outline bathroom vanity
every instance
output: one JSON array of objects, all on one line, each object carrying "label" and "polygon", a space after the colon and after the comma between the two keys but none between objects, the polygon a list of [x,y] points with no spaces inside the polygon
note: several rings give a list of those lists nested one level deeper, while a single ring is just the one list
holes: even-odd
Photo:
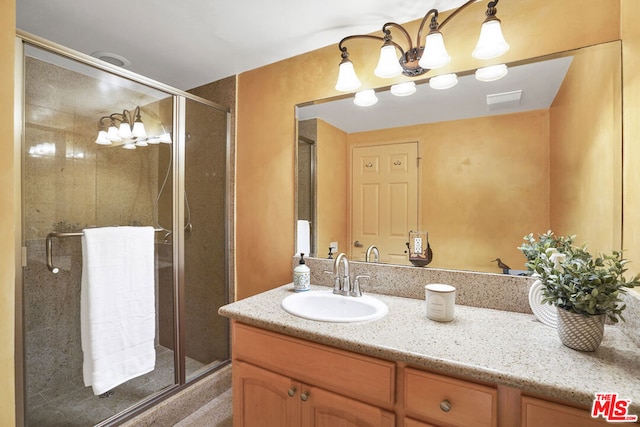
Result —
[{"label": "bathroom vanity", "polygon": [[[426,317],[424,299],[374,295],[389,307],[389,313],[380,320],[350,323],[317,322],[291,315],[281,308],[281,301],[293,292],[290,284],[222,307],[219,313],[232,319],[234,426],[262,425],[257,420],[276,426],[438,426],[588,426],[606,424],[602,418],[592,419],[590,409],[596,393],[615,392],[622,399],[631,399],[629,414],[640,414],[640,349],[618,327],[606,326],[605,337],[600,349],[593,353],[581,353],[562,346],[555,329],[538,322],[531,314],[457,305],[453,322],[435,322]],[[322,286],[312,286],[312,290],[327,289]]]}]

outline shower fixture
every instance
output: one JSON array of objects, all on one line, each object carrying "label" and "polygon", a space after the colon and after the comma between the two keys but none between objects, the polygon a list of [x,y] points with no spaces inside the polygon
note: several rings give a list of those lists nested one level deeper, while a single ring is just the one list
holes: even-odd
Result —
[{"label": "shower fixture", "polygon": [[[143,147],[149,144],[168,143],[172,143],[170,134],[162,126],[162,133],[158,136],[148,136],[144,125],[141,119],[141,111],[139,105],[132,111],[124,109],[122,113],[114,113],[100,118],[98,124],[99,131],[95,143],[102,145],[109,145],[122,142],[122,147],[126,149],[134,149],[137,147]],[[130,126],[133,121],[133,127]]]}]

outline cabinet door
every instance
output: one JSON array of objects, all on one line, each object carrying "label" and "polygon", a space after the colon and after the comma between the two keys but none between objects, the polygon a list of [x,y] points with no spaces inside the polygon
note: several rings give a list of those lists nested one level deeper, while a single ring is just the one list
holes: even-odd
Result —
[{"label": "cabinet door", "polygon": [[603,418],[592,418],[590,412],[586,410],[581,410],[560,404],[525,396],[522,399],[522,427],[546,427],[556,425],[566,427],[594,427],[606,425],[607,423]]},{"label": "cabinet door", "polygon": [[303,398],[301,406],[302,420],[301,426],[309,427],[395,427],[395,415],[380,408],[357,401],[317,388],[303,385],[301,397]]},{"label": "cabinet door", "polygon": [[300,385],[287,377],[268,371],[240,361],[234,361],[232,373],[233,379],[233,427],[299,427],[300,413],[300,400],[299,395]]}]

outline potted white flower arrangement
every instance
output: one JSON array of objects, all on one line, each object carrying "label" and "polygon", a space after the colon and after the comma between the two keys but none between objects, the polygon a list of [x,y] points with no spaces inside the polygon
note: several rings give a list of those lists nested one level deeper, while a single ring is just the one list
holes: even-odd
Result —
[{"label": "potted white flower arrangement", "polygon": [[535,239],[533,234],[525,235],[524,242],[519,248],[527,258],[526,266],[530,272],[542,285],[543,302],[557,306],[557,328],[560,339],[564,345],[577,350],[586,351],[595,351],[603,339],[605,316],[613,322],[624,321],[622,314],[626,306],[620,296],[629,288],[640,286],[640,274],[627,281],[624,276],[628,260],[624,259],[621,251],[614,251],[609,255],[592,256],[585,246],[574,246],[575,236],[556,236],[551,230]]}]

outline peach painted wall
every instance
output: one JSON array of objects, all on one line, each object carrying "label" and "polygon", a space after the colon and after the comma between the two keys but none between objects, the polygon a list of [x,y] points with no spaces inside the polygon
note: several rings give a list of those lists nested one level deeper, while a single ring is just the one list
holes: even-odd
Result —
[{"label": "peach painted wall", "polygon": [[420,188],[422,196],[420,228],[429,232],[429,241],[435,255],[430,267],[491,272],[502,272],[492,260],[498,257],[515,269],[523,269],[524,258],[516,248],[524,235],[534,230],[544,232],[549,226],[549,115],[547,110],[436,123],[349,134],[349,146],[418,141],[422,173]]},{"label": "peach painted wall", "polygon": [[[295,141],[294,104],[339,95],[333,88],[340,58],[338,48],[334,45],[241,74],[238,81],[237,167],[237,297],[243,298],[291,281],[291,257],[294,252],[294,154]],[[610,1],[604,9],[601,2],[593,0],[568,0],[560,2],[540,2],[535,0],[499,3],[498,16],[503,20],[503,30],[512,48],[501,60],[512,61],[618,39],[620,18],[619,1]],[[472,5],[447,25],[445,35],[449,52],[453,58],[450,69],[471,69],[488,63],[475,61],[470,57],[486,5],[479,2]],[[377,58],[375,54],[364,60],[364,44],[355,43],[349,47],[350,55],[358,70],[373,69]],[[362,88],[386,85],[393,83],[367,76],[361,71]],[[367,54],[377,49],[365,41]]]},{"label": "peach painted wall", "polygon": [[0,5],[0,77],[0,117],[3,117],[4,126],[0,127],[0,193],[0,237],[0,308],[0,378],[0,426],[10,426],[15,424],[15,397],[16,391],[14,385],[14,338],[16,253],[15,248],[16,228],[19,224],[17,215],[18,209],[18,191],[14,177],[19,165],[19,156],[16,160],[14,145],[14,126],[8,124],[14,123],[14,62],[15,40],[15,0],[1,0]]},{"label": "peach painted wall", "polygon": [[[350,244],[347,232],[348,222],[347,199],[348,168],[347,134],[340,130],[321,120],[317,120],[317,155],[319,168],[317,170],[317,183],[318,253],[318,257],[327,257],[330,242],[338,242],[338,252],[346,252]],[[328,168],[321,165],[332,165]]]},{"label": "peach painted wall", "polygon": [[551,109],[551,229],[558,234],[576,235],[577,244],[587,243],[592,252],[608,252],[621,249],[622,192],[621,183],[622,156],[621,87],[621,54],[620,43],[614,42],[584,49],[575,55],[568,73]]}]

